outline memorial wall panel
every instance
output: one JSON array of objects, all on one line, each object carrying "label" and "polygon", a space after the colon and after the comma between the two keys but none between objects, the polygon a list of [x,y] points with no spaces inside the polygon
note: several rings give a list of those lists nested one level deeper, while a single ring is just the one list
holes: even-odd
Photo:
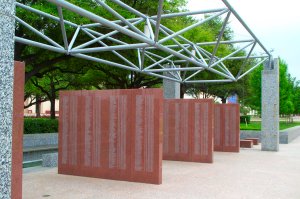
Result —
[{"label": "memorial wall panel", "polygon": [[24,113],[24,92],[25,70],[25,65],[23,62],[19,62],[15,61],[14,71],[13,102],[13,125],[12,132],[13,130],[12,139],[12,174],[11,181],[12,185],[11,196],[12,199],[22,199],[22,173],[23,151],[23,135]]},{"label": "memorial wall panel", "polygon": [[214,149],[215,151],[232,152],[239,152],[240,148],[240,119],[239,104],[216,104],[214,109],[215,113],[214,130]]},{"label": "memorial wall panel", "polygon": [[134,90],[115,90],[93,91],[68,91],[60,93],[60,114],[59,137],[59,164],[58,169],[60,174],[66,174],[111,179],[160,184],[162,180],[162,117],[163,93],[161,89],[136,89]]},{"label": "memorial wall panel", "polygon": [[163,154],[163,159],[168,160],[199,162],[212,163],[213,161],[213,100],[174,99],[166,99],[164,102],[164,131]]}]

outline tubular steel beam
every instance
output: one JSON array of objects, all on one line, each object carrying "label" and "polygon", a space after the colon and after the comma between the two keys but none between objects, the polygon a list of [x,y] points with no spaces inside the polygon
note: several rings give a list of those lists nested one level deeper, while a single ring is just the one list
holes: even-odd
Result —
[{"label": "tubular steel beam", "polygon": [[[157,15],[150,17],[131,7],[119,0],[110,0],[114,3],[134,14],[136,18],[127,19],[103,1],[99,0],[94,1],[100,5],[117,18],[119,20],[111,21],[64,0],[46,0],[55,4],[58,10],[58,17],[52,15],[24,5],[20,3],[16,3],[17,6],[24,9],[55,21],[60,24],[65,49],[60,45],[39,31],[20,19],[16,17],[17,21],[53,45],[53,46],[30,40],[18,37],[15,37],[15,41],[21,43],[49,50],[60,53],[69,54],[76,57],[128,70],[183,83],[206,83],[233,82],[238,80],[254,70],[258,65],[252,67],[242,75],[241,74],[249,59],[265,58],[263,60],[269,59],[270,54],[226,0],[222,0],[227,8],[215,9],[191,12],[173,13],[163,14],[163,4],[164,0],[158,0],[158,8]],[[222,15],[227,13],[219,34],[215,41],[206,41],[199,43],[193,42],[182,36],[182,34]],[[245,40],[236,40],[222,41],[223,34],[230,17],[231,13],[236,17],[253,38]],[[208,17],[176,32],[161,24],[161,19],[202,14],[208,13],[213,13],[214,15]],[[91,20],[96,23],[78,25],[64,19],[63,15],[62,8],[67,9]],[[220,45],[232,45],[245,43],[244,47],[237,49],[226,56],[217,57],[217,52]],[[236,77],[233,76],[231,72],[224,63],[227,60],[245,59]],[[89,56],[84,54],[88,53],[98,53],[110,51],[125,63],[123,64],[102,59],[97,56]],[[227,79],[205,80],[190,80],[204,70],[214,73]],[[137,50],[137,64],[119,53],[118,50],[132,50]],[[73,47],[80,31],[82,31],[92,39],[78,46]],[[70,43],[68,43],[65,25],[69,25],[76,29],[74,34]],[[127,43],[117,39],[114,35],[120,33],[138,41]],[[104,34],[90,28],[103,26],[111,28],[112,32]],[[252,55],[256,44],[256,42],[267,55]],[[233,57],[238,53],[246,49],[252,45],[250,52],[245,56]],[[153,62],[150,66],[144,67],[144,56]],[[135,26],[144,22],[145,33]],[[214,46],[211,53],[201,47],[204,46]],[[103,43],[104,38],[119,45]],[[85,48],[95,43],[99,43],[100,47]],[[166,68],[161,64],[165,62],[170,63],[172,67]],[[161,45],[168,41],[173,41],[175,45]],[[160,32],[166,36],[164,39],[158,40]],[[160,51],[167,55],[165,57],[158,55],[156,51]],[[174,63],[183,63],[187,66],[175,66]],[[195,71],[186,78],[187,71]],[[167,77],[164,73],[170,73],[173,77]],[[182,78],[180,74],[181,70],[184,73]],[[181,40],[179,43],[175,37]],[[155,31],[151,28],[155,26]],[[192,53],[189,48],[192,48]],[[151,52],[149,50],[156,50]]]},{"label": "tubular steel beam", "polygon": [[16,21],[23,25],[30,30],[39,36],[47,41],[54,46],[58,47],[56,48],[62,48],[63,50],[63,47],[57,43],[47,36],[41,33],[41,32],[34,28],[30,25],[21,19],[16,16],[15,17]]},{"label": "tubular steel beam", "polygon": [[272,55],[269,52],[260,41],[248,26],[235,10],[229,3],[227,0],[222,0],[223,2],[231,11],[239,21],[249,33],[256,41],[261,47],[265,52],[266,53],[270,56]]},{"label": "tubular steel beam", "polygon": [[265,58],[267,59],[264,59],[251,68],[243,74],[238,77],[238,81],[239,80],[251,72],[263,63],[269,59],[270,58]]},{"label": "tubular steel beam", "polygon": [[211,63],[217,52],[218,48],[220,44],[220,42],[222,38],[226,27],[231,14],[231,12],[228,12],[228,13],[224,21],[220,32],[218,36],[217,42],[214,48],[213,52],[211,56],[211,59],[209,65],[211,65]]},{"label": "tubular steel beam", "polygon": [[155,34],[154,41],[157,42],[158,40],[159,33],[160,29],[161,17],[163,10],[163,4],[164,0],[159,0],[158,11],[157,17],[156,20]]},{"label": "tubular steel beam", "polygon": [[[212,13],[221,12],[225,10],[227,10],[227,8],[221,8],[219,9],[204,10],[200,11],[185,12],[177,13],[165,14],[161,15],[161,17],[162,19],[169,18],[185,16],[189,16],[203,14],[207,14]],[[151,16],[150,19],[157,19],[158,16]]]},{"label": "tubular steel beam", "polygon": [[100,47],[91,48],[79,49],[74,49],[69,52],[71,53],[91,53],[100,52],[116,50],[127,50],[132,49],[143,48],[149,46],[149,44],[145,43],[140,43],[138,44],[132,44],[118,45],[114,46]]},{"label": "tubular steel beam", "polygon": [[232,80],[222,79],[224,80],[196,80],[186,81],[185,83],[189,84],[202,83],[225,83],[229,82],[227,83],[231,82],[235,82]]},{"label": "tubular steel beam", "polygon": [[[112,50],[112,54],[113,53],[125,62],[133,67],[138,69],[138,67],[123,56],[114,50]],[[95,36],[88,32],[89,31],[83,30],[86,34],[92,38],[95,38]],[[100,41],[97,42],[99,43],[105,47],[108,47],[104,42]]]},{"label": "tubular steel beam", "polygon": [[57,8],[60,20],[61,31],[62,33],[64,45],[66,50],[68,49],[68,44],[69,46],[68,41],[65,27],[63,14],[62,9],[60,6],[57,6]]},{"label": "tubular steel beam", "polygon": [[[75,49],[81,49],[88,46],[93,44],[96,43],[96,42],[104,39],[114,35],[118,33],[119,33],[119,31],[115,31],[117,30],[113,31],[104,35],[101,36],[90,41],[80,45],[74,48]],[[135,25],[140,23],[145,20],[142,19],[141,20],[134,22],[133,25]],[[123,27],[127,29],[130,26],[127,26]]]},{"label": "tubular steel beam", "polygon": [[71,50],[76,40],[81,28],[81,26],[78,26],[75,32],[69,45],[68,50],[69,52]]},{"label": "tubular steel beam", "polygon": [[125,24],[132,30],[139,34],[144,36],[144,33],[134,26],[133,24],[128,21],[121,15],[114,10],[109,6],[102,1],[98,0],[95,1],[107,10],[113,15],[119,19]]},{"label": "tubular steel beam", "polygon": [[60,53],[67,54],[67,51],[63,48],[59,48],[45,44],[44,44],[37,42],[22,38],[15,36],[15,41],[19,43],[22,43],[28,45],[33,46],[44,49]]},{"label": "tubular steel beam", "polygon": [[227,10],[225,10],[221,12],[207,18],[194,24],[183,29],[163,39],[158,42],[161,44],[171,39],[172,38],[173,38],[182,34],[196,27],[201,25],[202,24],[219,16],[229,11]]}]

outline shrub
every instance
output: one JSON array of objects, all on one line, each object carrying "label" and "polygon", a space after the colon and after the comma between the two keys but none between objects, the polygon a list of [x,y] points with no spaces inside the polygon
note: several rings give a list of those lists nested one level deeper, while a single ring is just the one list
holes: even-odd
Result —
[{"label": "shrub", "polygon": [[249,115],[242,115],[244,116],[240,116],[240,123],[246,123],[246,121],[249,125],[251,118],[251,116]]},{"label": "shrub", "polygon": [[57,133],[58,131],[58,121],[57,119],[41,118],[24,118],[24,134],[28,134],[47,133]]}]

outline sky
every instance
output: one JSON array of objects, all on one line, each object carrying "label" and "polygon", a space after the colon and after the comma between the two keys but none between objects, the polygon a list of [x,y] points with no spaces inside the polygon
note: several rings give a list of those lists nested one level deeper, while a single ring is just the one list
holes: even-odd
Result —
[{"label": "sky", "polygon": [[[295,0],[287,0],[283,1],[279,0],[227,0],[238,13],[258,38],[269,51],[272,50],[272,55],[275,57],[279,57],[283,59],[287,62],[290,74],[298,80],[300,80],[300,17],[299,2]],[[188,7],[191,11],[202,10],[213,8],[222,8],[224,5],[221,0],[189,0]],[[238,22],[233,19],[230,20],[230,25],[234,31],[237,39],[247,38],[244,29],[240,26]]]}]

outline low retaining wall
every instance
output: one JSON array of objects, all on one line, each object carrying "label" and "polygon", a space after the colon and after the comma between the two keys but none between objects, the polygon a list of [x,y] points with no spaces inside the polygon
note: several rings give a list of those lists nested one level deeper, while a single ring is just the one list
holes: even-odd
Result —
[{"label": "low retaining wall", "polygon": [[[295,139],[300,136],[300,126],[295,126],[297,127],[294,127],[283,130],[280,131],[280,144],[286,144],[290,143]],[[250,138],[257,138],[261,139],[261,131],[245,130],[241,130],[240,133],[240,137],[241,139]]]},{"label": "low retaining wall", "polygon": [[58,150],[58,133],[45,133],[41,134],[25,134],[23,137],[23,162],[34,161],[40,161],[42,158],[43,154],[51,153],[59,151]]},{"label": "low retaining wall", "polygon": [[41,134],[25,134],[23,137],[23,148],[39,147],[41,146],[58,145],[58,133],[45,133]]}]

